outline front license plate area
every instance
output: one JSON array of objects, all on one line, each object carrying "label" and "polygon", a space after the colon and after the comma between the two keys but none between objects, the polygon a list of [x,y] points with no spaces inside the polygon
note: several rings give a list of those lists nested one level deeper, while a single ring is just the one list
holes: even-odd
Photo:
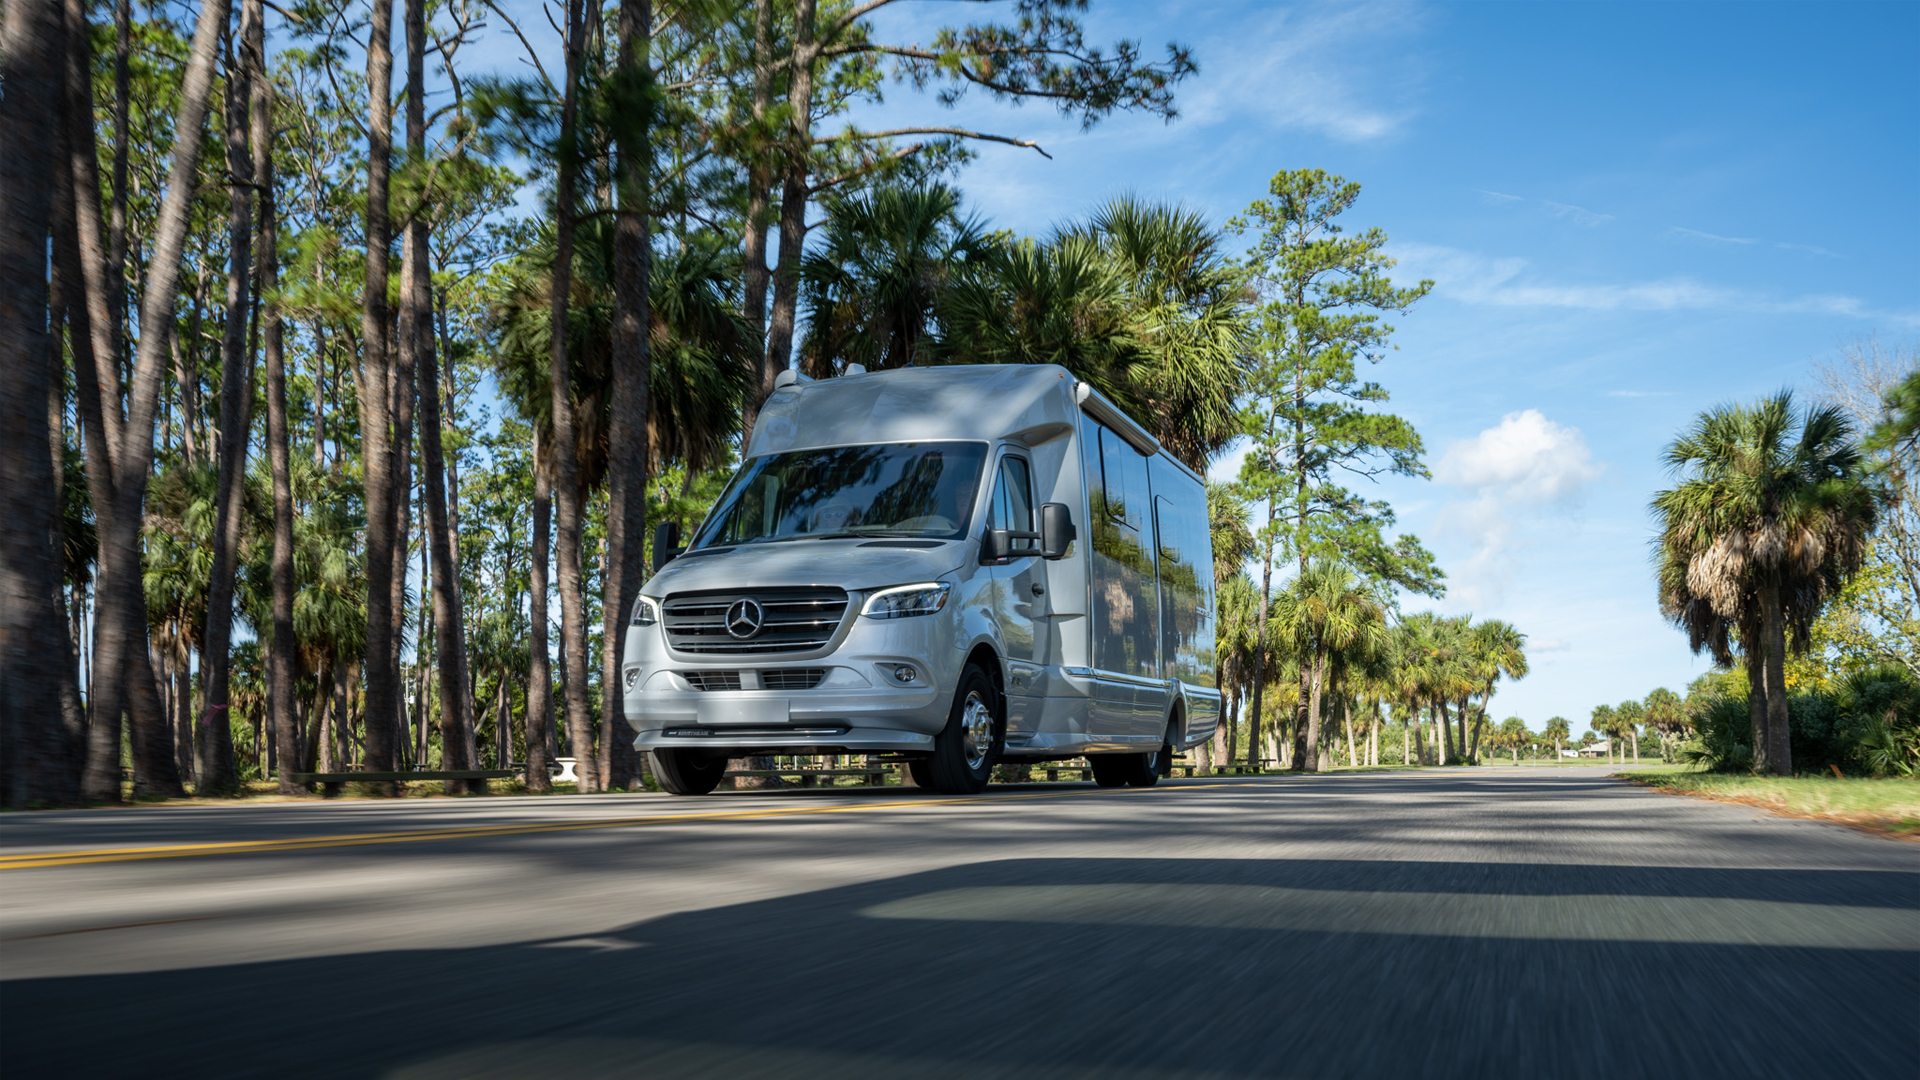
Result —
[{"label": "front license plate area", "polygon": [[790,720],[789,699],[756,695],[750,698],[742,697],[703,698],[695,704],[699,723],[703,725],[728,725],[786,723]]}]

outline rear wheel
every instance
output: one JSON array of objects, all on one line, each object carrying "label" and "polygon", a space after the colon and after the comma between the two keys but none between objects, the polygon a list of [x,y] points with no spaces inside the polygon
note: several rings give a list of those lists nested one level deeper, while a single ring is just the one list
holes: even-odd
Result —
[{"label": "rear wheel", "polygon": [[724,777],[727,758],[685,749],[661,748],[652,751],[653,770],[663,789],[675,795],[704,795],[712,792]]},{"label": "rear wheel", "polygon": [[1000,700],[990,677],[978,665],[969,664],[962,673],[947,725],[935,739],[934,751],[921,768],[913,768],[915,781],[946,794],[973,794],[985,789],[1001,750]]},{"label": "rear wheel", "polygon": [[1177,732],[1182,729],[1182,715],[1177,712],[1170,722],[1161,746],[1158,750],[1145,755],[1144,775],[1128,780],[1133,786],[1144,787],[1154,786],[1161,777],[1170,775],[1174,754],[1174,743]]}]

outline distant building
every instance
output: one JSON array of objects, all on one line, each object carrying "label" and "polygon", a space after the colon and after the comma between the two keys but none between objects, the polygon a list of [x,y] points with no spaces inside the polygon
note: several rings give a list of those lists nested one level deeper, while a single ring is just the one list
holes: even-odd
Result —
[{"label": "distant building", "polygon": [[1581,748],[1577,751],[1577,756],[1584,757],[1597,757],[1609,755],[1611,748],[1611,740],[1603,738],[1598,740],[1589,746]]}]

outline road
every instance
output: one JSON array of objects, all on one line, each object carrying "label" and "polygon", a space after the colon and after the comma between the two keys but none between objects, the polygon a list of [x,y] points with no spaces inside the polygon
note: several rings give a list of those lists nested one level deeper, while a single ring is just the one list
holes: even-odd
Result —
[{"label": "road", "polygon": [[1520,768],[1163,782],[1157,789],[1106,791],[1080,784],[1003,787],[957,801],[917,791],[728,793],[698,800],[646,795],[134,808],[0,817],[0,1068],[7,1076],[780,1077],[1911,1077],[1920,993],[1920,845],[1632,788],[1589,768]]}]

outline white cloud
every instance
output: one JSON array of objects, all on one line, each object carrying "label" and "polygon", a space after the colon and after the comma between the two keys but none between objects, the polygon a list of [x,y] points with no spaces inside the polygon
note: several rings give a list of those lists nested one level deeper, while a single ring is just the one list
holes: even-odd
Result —
[{"label": "white cloud", "polygon": [[1682,238],[1702,241],[1715,244],[1750,245],[1758,241],[1754,238],[1728,237],[1677,226],[1669,228],[1669,233]]},{"label": "white cloud", "polygon": [[1804,244],[1784,242],[1777,242],[1773,245],[1778,249],[1810,253],[1824,257],[1838,259],[1843,259],[1847,256],[1816,246]]},{"label": "white cloud", "polygon": [[1432,469],[1439,483],[1473,492],[1473,497],[1451,502],[1438,513],[1441,530],[1463,537],[1473,546],[1472,556],[1452,571],[1454,596],[1473,606],[1499,599],[1515,566],[1515,553],[1524,545],[1519,526],[1544,512],[1573,508],[1585,490],[1602,472],[1579,429],[1555,424],[1534,408],[1507,414],[1498,425],[1450,445]]},{"label": "white cloud", "polygon": [[1434,278],[1437,293],[1467,304],[1487,306],[1540,307],[1605,311],[1639,310],[1644,311],[1711,310],[1779,314],[1835,315],[1920,326],[1920,310],[1877,310],[1859,298],[1841,295],[1809,294],[1787,298],[1707,283],[1683,276],[1628,283],[1569,284],[1543,281],[1528,272],[1529,262],[1521,257],[1495,256],[1414,242],[1395,242],[1391,250],[1409,278]]},{"label": "white cloud", "polygon": [[1364,3],[1279,8],[1263,23],[1249,23],[1230,40],[1209,42],[1203,52],[1214,69],[1236,73],[1231,85],[1200,84],[1182,103],[1183,115],[1198,124],[1245,123],[1249,111],[1272,128],[1312,130],[1342,143],[1380,142],[1398,135],[1416,112],[1408,100],[1420,78],[1420,65],[1403,52],[1387,53],[1386,46],[1418,29],[1426,17],[1417,7],[1390,4]]},{"label": "white cloud", "polygon": [[1551,215],[1555,217],[1570,220],[1576,225],[1585,228],[1591,228],[1613,220],[1613,215],[1598,212],[1574,205],[1542,200],[1543,204]]},{"label": "white cloud", "polygon": [[1477,437],[1451,444],[1434,468],[1435,479],[1444,484],[1477,489],[1510,504],[1540,505],[1570,500],[1601,473],[1580,430],[1555,424],[1534,408],[1507,414],[1497,426],[1482,431]]},{"label": "white cloud", "polygon": [[1495,205],[1524,201],[1522,196],[1487,190],[1480,190],[1484,202]]}]

